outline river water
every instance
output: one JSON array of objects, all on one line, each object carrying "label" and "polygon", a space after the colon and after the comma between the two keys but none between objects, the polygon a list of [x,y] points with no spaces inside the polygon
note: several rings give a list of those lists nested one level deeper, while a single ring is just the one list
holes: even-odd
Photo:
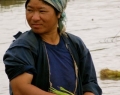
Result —
[{"label": "river water", "polygon": [[[120,70],[120,0],[70,0],[67,7],[66,11],[67,15],[67,24],[66,22],[67,31],[80,37],[81,37],[84,42],[89,49],[92,55],[92,56],[96,70],[99,85],[100,85],[103,91],[103,95],[120,95],[120,81],[110,80],[101,80],[100,77],[100,73],[99,73],[101,69],[108,68],[114,70]],[[12,36],[18,32],[18,31],[22,31],[23,32],[29,29],[30,29],[26,22],[25,17],[24,0],[0,0],[0,95],[9,95],[8,85],[9,83],[8,79],[4,71],[4,65],[2,59],[5,52],[14,38]]]}]

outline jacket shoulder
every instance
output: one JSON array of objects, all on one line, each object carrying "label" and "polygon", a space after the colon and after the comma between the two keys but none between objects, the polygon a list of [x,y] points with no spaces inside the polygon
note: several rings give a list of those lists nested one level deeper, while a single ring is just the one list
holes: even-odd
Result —
[{"label": "jacket shoulder", "polygon": [[37,49],[38,47],[38,37],[35,35],[37,34],[35,34],[30,30],[31,31],[27,31],[25,32],[20,34],[13,42],[10,46],[9,48],[18,47],[23,47],[28,48],[34,50],[32,49]]},{"label": "jacket shoulder", "polygon": [[87,52],[88,54],[88,49],[80,37],[77,36],[70,33],[67,33],[68,37],[77,51],[77,53],[78,51],[81,56],[82,57],[86,56]]},{"label": "jacket shoulder", "polygon": [[68,37],[71,39],[74,44],[84,46],[82,47],[86,47],[84,43],[81,38],[77,36],[70,33],[67,33]]}]

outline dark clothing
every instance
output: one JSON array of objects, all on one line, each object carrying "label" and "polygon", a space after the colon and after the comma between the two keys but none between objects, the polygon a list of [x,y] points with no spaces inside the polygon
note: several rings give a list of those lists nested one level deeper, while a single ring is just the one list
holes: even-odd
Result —
[{"label": "dark clothing", "polygon": [[73,93],[74,93],[78,92],[74,90],[77,90],[75,89],[76,87],[76,76],[74,68],[73,60],[71,55],[68,49],[66,48],[65,43],[62,37],[60,37],[60,40],[58,44],[56,45],[52,45],[45,42],[46,50],[47,50],[48,60],[50,71],[50,81],[52,85],[52,87],[59,90],[59,87],[62,87],[69,91]]},{"label": "dark clothing", "polygon": [[[50,86],[49,75],[50,75],[48,63],[46,50],[45,49],[45,45],[41,38],[36,34],[31,31],[28,31],[24,33],[14,41],[6,52],[3,59],[5,64],[5,70],[8,76],[9,80],[11,80],[17,76],[25,72],[26,72],[30,73],[34,75],[33,79],[32,84],[43,90],[48,91]],[[88,91],[92,92],[96,95],[102,95],[102,92],[97,82],[96,75],[92,59],[89,51],[84,44],[80,38],[69,33],[65,33],[60,36],[65,40],[66,45],[70,52],[74,60],[75,65],[78,67],[74,69],[76,72],[78,77],[77,82],[78,85],[77,86],[78,95],[83,95],[83,93]]]}]

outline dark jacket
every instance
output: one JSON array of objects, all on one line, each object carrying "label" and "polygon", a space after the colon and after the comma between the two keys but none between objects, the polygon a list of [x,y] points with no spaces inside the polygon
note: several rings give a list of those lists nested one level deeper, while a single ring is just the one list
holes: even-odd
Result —
[{"label": "dark jacket", "polygon": [[[11,44],[9,48],[6,52],[3,59],[5,64],[5,70],[8,76],[9,80],[11,80],[17,76],[25,72],[26,72],[30,73],[34,75],[33,79],[32,84],[38,87],[43,90],[48,91],[50,86],[49,75],[49,69],[46,52],[45,48],[44,43],[39,36],[31,31],[27,31],[21,35]],[[102,95],[102,91],[97,82],[96,74],[92,59],[89,51],[84,44],[80,38],[69,33],[65,33],[60,36],[63,37],[63,38],[67,46],[75,61],[78,68],[78,83],[77,90],[79,94],[77,95],[83,95],[84,92],[88,91],[92,92],[96,95]]]}]

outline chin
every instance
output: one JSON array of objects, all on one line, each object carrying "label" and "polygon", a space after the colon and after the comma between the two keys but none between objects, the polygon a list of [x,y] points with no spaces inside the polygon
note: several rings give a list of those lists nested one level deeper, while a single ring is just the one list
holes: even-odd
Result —
[{"label": "chin", "polygon": [[45,32],[41,30],[37,29],[32,29],[34,33],[39,34],[44,34]]}]

